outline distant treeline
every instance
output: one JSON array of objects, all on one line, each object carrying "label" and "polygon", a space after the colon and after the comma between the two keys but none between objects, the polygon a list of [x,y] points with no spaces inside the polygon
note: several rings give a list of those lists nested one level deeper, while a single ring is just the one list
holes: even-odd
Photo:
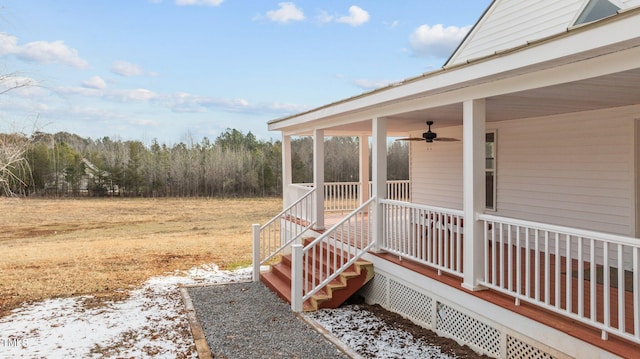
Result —
[{"label": "distant treeline", "polygon": [[[19,195],[60,196],[84,196],[207,197],[277,196],[282,194],[282,148],[280,140],[260,141],[250,132],[246,134],[234,129],[229,129],[212,142],[206,137],[199,142],[181,142],[171,146],[154,141],[148,146],[139,141],[124,141],[107,137],[95,140],[64,132],[53,134],[39,132],[23,140],[28,143],[24,155],[29,171],[16,172],[11,184],[12,192]],[[325,141],[325,182],[358,181],[358,137],[327,137]],[[312,137],[297,137],[292,139],[292,174],[294,183],[312,183],[313,167]],[[408,146],[403,143],[394,143],[389,146],[389,179],[408,179]],[[23,136],[14,134],[5,136]]]}]

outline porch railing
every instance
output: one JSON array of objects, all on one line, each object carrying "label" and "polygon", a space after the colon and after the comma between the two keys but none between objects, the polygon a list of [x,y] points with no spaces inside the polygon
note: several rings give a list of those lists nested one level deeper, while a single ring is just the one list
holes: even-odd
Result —
[{"label": "porch railing", "polygon": [[360,182],[331,182],[324,184],[324,195],[325,203],[324,207],[326,212],[352,210],[358,207],[360,194]]},{"label": "porch railing", "polygon": [[[410,201],[410,180],[391,180],[387,182],[387,199],[395,200],[400,201],[406,201],[406,202]],[[370,193],[372,193],[372,184],[370,181]]]},{"label": "porch railing", "polygon": [[601,330],[603,340],[612,334],[640,343],[640,243],[639,239],[530,222],[487,215],[481,215],[485,230],[485,253],[484,280],[481,285],[514,297],[517,305],[522,300],[579,321]]},{"label": "porch railing", "polygon": [[440,272],[446,272],[458,276],[463,276],[462,265],[462,237],[463,211],[420,205],[405,202],[389,200],[381,200],[384,222],[383,227],[384,235],[380,248],[388,252],[423,264],[436,269]]},{"label": "porch railing", "polygon": [[324,287],[365,254],[375,244],[372,240],[372,223],[369,219],[374,211],[376,201],[374,196],[357,208],[350,214],[314,240],[305,246],[294,244],[292,248],[292,309],[297,312],[302,311],[303,303]]},{"label": "porch railing", "polygon": [[[330,212],[342,212],[351,211],[358,207],[360,200],[361,187],[360,182],[326,182],[324,186],[325,211]],[[391,180],[386,182],[386,195],[388,199],[402,201],[410,201],[410,180]],[[297,188],[312,188],[314,184],[306,183],[294,185]],[[369,193],[372,193],[372,183],[368,182]]]},{"label": "porch railing", "polygon": [[315,188],[308,188],[308,192],[290,205],[262,226],[258,224],[253,224],[253,277],[254,281],[258,281],[260,274],[260,267],[281,253],[297,240],[316,223],[313,219],[313,211],[315,207],[314,195]]}]

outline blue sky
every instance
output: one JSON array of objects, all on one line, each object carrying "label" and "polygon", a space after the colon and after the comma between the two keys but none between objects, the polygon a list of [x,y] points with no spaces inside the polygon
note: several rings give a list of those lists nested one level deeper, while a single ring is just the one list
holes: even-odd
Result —
[{"label": "blue sky", "polygon": [[0,95],[0,131],[20,131],[28,133],[34,128],[47,132],[66,131],[93,138],[109,137],[150,143],[154,139],[170,145],[182,141],[200,141],[204,136],[214,139],[228,127],[250,132],[262,139],[279,138],[279,133],[268,132],[266,122],[313,108],[439,68],[489,4],[491,0],[340,1],[156,0],[5,0],[0,3],[0,92],[17,82],[33,84]]}]

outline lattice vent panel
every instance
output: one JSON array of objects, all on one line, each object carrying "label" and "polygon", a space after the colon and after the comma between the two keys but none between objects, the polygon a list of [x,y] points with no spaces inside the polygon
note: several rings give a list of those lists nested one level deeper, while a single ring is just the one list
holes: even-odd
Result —
[{"label": "lattice vent panel", "polygon": [[544,352],[539,349],[532,346],[518,339],[508,336],[507,339],[507,358],[517,358],[540,359],[553,359],[554,357],[549,354]]},{"label": "lattice vent panel", "polygon": [[484,351],[488,354],[498,356],[500,353],[500,332],[497,330],[477,320],[446,305],[439,303],[437,313],[437,328],[441,331],[472,345]]},{"label": "lattice vent panel", "polygon": [[431,322],[430,312],[431,312],[432,299],[425,295],[393,280],[391,280],[389,284],[389,305],[391,309],[413,320],[430,326]]},{"label": "lattice vent panel", "polygon": [[388,306],[387,299],[387,284],[388,280],[386,276],[381,275],[377,273],[374,273],[374,277],[360,290],[360,294],[366,298],[368,303],[375,304],[380,304],[384,306]]}]

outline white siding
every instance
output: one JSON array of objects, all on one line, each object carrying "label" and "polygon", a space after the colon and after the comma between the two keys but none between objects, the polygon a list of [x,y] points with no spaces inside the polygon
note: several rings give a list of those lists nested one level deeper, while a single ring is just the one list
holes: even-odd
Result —
[{"label": "white siding", "polygon": [[627,235],[634,235],[634,162],[633,115],[619,110],[613,110],[557,116],[534,120],[508,121],[500,124],[498,128],[498,194],[497,203],[499,215],[541,222]]},{"label": "white siding", "polygon": [[539,0],[535,1],[527,0],[503,0],[497,2],[477,25],[474,31],[460,48],[450,63],[452,64],[461,63],[467,60],[492,54],[497,51],[508,49],[526,44],[527,42],[564,32],[571,25],[585,4],[585,0]]},{"label": "white siding", "polygon": [[[411,197],[413,202],[432,205],[440,207],[457,209],[461,210],[463,201],[462,192],[463,181],[462,176],[462,142],[436,142],[429,144],[422,142],[412,142],[410,155],[411,159]],[[432,129],[441,137],[450,137],[462,139],[462,127],[442,129]],[[412,134],[417,137],[421,137],[421,132]]]},{"label": "white siding", "polygon": [[[497,129],[497,215],[527,220],[632,236],[635,234],[634,118],[640,118],[640,106],[554,116],[549,117],[488,123],[487,129]],[[458,209],[462,209],[462,143],[434,143],[431,151],[425,151],[426,144],[421,143],[412,145],[412,196],[413,202]],[[449,129],[461,134],[460,128]]]}]

